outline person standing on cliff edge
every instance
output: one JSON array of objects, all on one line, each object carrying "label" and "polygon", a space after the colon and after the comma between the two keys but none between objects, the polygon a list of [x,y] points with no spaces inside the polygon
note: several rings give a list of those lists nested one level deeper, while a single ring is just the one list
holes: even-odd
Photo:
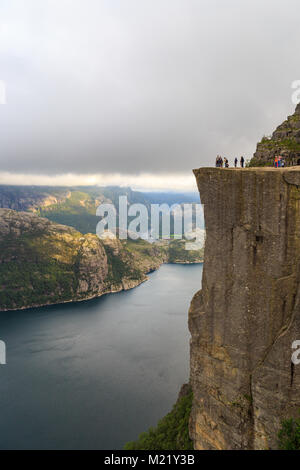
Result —
[{"label": "person standing on cliff edge", "polygon": [[244,158],[242,155],[240,161],[241,168],[244,168]]},{"label": "person standing on cliff edge", "polygon": [[238,160],[239,159],[235,158],[234,163],[235,168],[237,168]]}]

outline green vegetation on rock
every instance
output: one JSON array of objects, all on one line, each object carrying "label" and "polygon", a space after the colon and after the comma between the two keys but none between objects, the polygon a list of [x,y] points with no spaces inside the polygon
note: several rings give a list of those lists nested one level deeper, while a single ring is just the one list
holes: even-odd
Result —
[{"label": "green vegetation on rock", "polygon": [[82,191],[70,191],[67,198],[64,200],[39,209],[38,213],[41,217],[45,217],[54,222],[57,223],[70,226],[82,233],[95,233],[96,227],[99,221],[99,217],[96,216],[96,211],[97,205],[101,202],[93,198],[88,194]]},{"label": "green vegetation on rock", "polygon": [[282,425],[281,429],[278,434],[279,442],[279,448],[282,450],[300,450],[300,417],[296,419],[291,418],[284,421]]},{"label": "green vegetation on rock", "polygon": [[132,258],[126,250],[126,248],[120,243],[120,251],[118,252],[115,251],[114,246],[110,246],[109,244],[105,243],[105,250],[107,255],[108,261],[109,270],[107,280],[108,284],[115,284],[122,283],[123,279],[128,279],[140,281],[145,278],[145,274],[142,270],[138,268],[137,264],[133,262]]},{"label": "green vegetation on rock", "polygon": [[0,309],[21,308],[30,305],[42,305],[70,300],[75,294],[77,286],[77,278],[75,269],[70,269],[70,265],[59,261],[52,258],[47,255],[39,255],[34,246],[35,240],[24,236],[18,241],[17,258],[15,258],[16,250],[16,243],[14,238],[6,238],[5,245],[1,243],[1,248],[5,249],[6,257],[11,257],[11,260],[0,263],[0,277],[1,281],[0,292]]},{"label": "green vegetation on rock", "polygon": [[170,413],[160,420],[156,428],[151,428],[146,432],[142,433],[137,441],[127,443],[124,448],[126,450],[193,450],[193,444],[189,436],[189,421],[192,405],[192,398],[193,396],[190,388],[180,397]]},{"label": "green vegetation on rock", "polygon": [[169,243],[168,250],[168,259],[169,263],[187,263],[185,264],[192,263],[198,263],[203,261],[204,253],[204,249],[194,250],[187,250],[186,247],[187,240],[174,240]]},{"label": "green vegetation on rock", "polygon": [[107,272],[107,260],[104,248],[96,236],[90,235],[84,236],[72,228],[54,224],[47,220],[32,214],[4,209],[0,209],[0,310],[16,309],[57,303],[88,298],[101,293],[101,288]]},{"label": "green vegetation on rock", "polygon": [[253,158],[245,164],[247,168],[256,167],[272,167],[273,165],[273,161],[265,161],[254,158]]}]

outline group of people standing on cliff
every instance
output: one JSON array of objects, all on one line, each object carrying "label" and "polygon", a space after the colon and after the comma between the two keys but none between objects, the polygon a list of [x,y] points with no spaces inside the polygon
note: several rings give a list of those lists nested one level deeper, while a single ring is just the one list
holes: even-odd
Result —
[{"label": "group of people standing on cliff", "polygon": [[[219,168],[229,168],[229,162],[227,158],[225,157],[223,158],[219,155],[217,155],[216,160],[216,167]],[[276,168],[280,168],[285,167],[285,161],[282,156],[276,156],[274,159],[274,167]],[[243,156],[241,156],[240,161],[240,167],[244,169],[245,164],[245,160]],[[239,163],[238,158],[235,158],[234,163],[234,167],[237,168]]]},{"label": "group of people standing on cliff", "polygon": [[[221,168],[226,167],[224,168],[229,168],[229,162],[227,158],[225,157],[223,158],[219,155],[217,155],[216,160],[216,166],[217,168]],[[240,167],[243,168],[244,168],[245,160],[243,156],[241,156],[240,161]],[[239,159],[235,158],[234,163],[234,167],[237,168],[238,164],[238,160]]]}]

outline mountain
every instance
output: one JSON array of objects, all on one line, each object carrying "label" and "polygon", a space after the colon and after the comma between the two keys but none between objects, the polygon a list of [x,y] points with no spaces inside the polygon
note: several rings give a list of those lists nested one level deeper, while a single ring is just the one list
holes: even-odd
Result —
[{"label": "mountain", "polygon": [[185,250],[181,241],[173,241],[170,245],[164,242],[151,244],[143,240],[133,241],[121,241],[117,239],[100,240],[96,235],[90,234],[83,235],[72,227],[58,224],[31,212],[16,211],[9,209],[0,209],[0,310],[8,310],[90,299],[107,293],[130,289],[147,280],[147,273],[159,268],[163,262],[202,262],[202,251],[190,252]]},{"label": "mountain", "polygon": [[287,118],[274,132],[271,137],[263,137],[262,141],[258,143],[257,148],[252,160],[250,162],[250,166],[273,166],[275,156],[281,155],[285,160],[287,166],[300,165],[300,103],[296,108],[295,113]]}]

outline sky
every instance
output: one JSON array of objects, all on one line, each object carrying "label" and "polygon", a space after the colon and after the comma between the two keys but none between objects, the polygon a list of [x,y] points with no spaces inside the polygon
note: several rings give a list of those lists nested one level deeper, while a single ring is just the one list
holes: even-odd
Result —
[{"label": "sky", "polygon": [[192,168],[213,165],[217,154],[227,157],[231,163],[236,156],[250,158],[263,135],[268,135],[296,108],[292,101],[292,82],[299,80],[300,6],[299,0],[113,0],[0,0],[0,83],[5,86],[5,104],[0,104],[0,184],[111,184],[128,185],[140,189],[164,189],[185,190],[195,189]]}]

